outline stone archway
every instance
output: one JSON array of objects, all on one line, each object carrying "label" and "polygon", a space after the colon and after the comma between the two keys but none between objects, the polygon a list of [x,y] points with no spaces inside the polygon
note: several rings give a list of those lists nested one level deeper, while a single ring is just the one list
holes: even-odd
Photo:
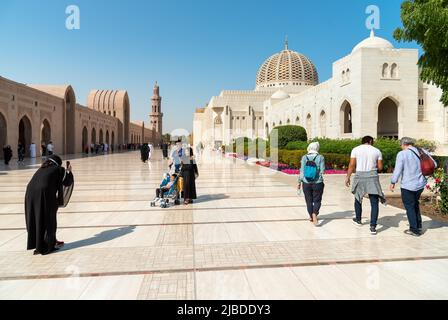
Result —
[{"label": "stone archway", "polygon": [[67,154],[72,154],[76,153],[75,136],[75,123],[76,101],[76,97],[74,92],[71,86],[69,86],[65,94],[65,133],[66,137],[65,144],[65,149]]},{"label": "stone archway", "polygon": [[89,148],[88,141],[88,131],[87,127],[84,127],[82,133],[82,152],[84,152],[88,153]]},{"label": "stone archway", "polygon": [[99,144],[105,143],[104,142],[104,140],[103,131],[104,130],[100,129],[99,134]]},{"label": "stone archway", "polygon": [[311,139],[313,137],[312,126],[312,119],[311,114],[308,114],[306,120],[306,127],[307,135],[308,139]]},{"label": "stone archway", "polygon": [[41,142],[45,143],[46,146],[52,139],[51,136],[51,127],[49,121],[45,119],[42,124],[41,127]]},{"label": "stone archway", "polygon": [[380,137],[398,138],[399,134],[398,113],[398,105],[395,101],[388,97],[381,101],[378,107],[378,117],[377,132],[377,136]]},{"label": "stone archway", "polygon": [[345,134],[349,134],[353,133],[352,120],[352,109],[351,105],[348,101],[344,101],[344,102],[341,107],[340,112],[340,119],[341,133]]},{"label": "stone archway", "polygon": [[[6,119],[0,111],[0,145],[2,149],[7,143],[7,124]],[[0,159],[3,159],[3,152],[1,152],[0,157]]]},{"label": "stone archway", "polygon": [[91,143],[96,144],[97,140],[96,139],[96,129],[94,128],[92,128],[91,137]]},{"label": "stone archway", "polygon": [[111,133],[111,147],[113,148],[115,144],[115,135],[113,130]]},{"label": "stone archway", "polygon": [[106,142],[109,146],[110,143],[108,142],[110,142],[109,137],[110,139],[109,132],[107,129],[106,134]]},{"label": "stone archway", "polygon": [[326,137],[326,133],[327,125],[326,115],[325,111],[322,110],[320,114],[320,133],[321,137]]},{"label": "stone archway", "polygon": [[29,156],[30,153],[29,148],[31,144],[32,136],[32,127],[31,122],[27,116],[23,116],[19,122],[19,140],[18,142],[22,144],[24,147],[26,156]]}]

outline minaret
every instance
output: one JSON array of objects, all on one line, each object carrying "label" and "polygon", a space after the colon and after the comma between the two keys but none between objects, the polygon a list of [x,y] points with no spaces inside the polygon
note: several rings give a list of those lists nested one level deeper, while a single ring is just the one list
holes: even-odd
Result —
[{"label": "minaret", "polygon": [[159,87],[156,81],[153,91],[153,96],[151,100],[152,102],[152,107],[150,115],[150,129],[154,130],[161,135],[163,134],[162,130],[163,118],[163,114],[161,111],[161,103],[162,99],[160,96]]}]

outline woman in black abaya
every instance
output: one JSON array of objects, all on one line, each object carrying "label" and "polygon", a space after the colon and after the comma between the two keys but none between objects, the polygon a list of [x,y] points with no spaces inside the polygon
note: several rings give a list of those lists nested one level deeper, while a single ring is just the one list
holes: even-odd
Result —
[{"label": "woman in black abaya", "polygon": [[57,225],[57,212],[59,207],[64,207],[68,204],[74,184],[74,180],[70,164],[65,170],[62,166],[62,161],[60,157],[56,155],[50,155],[34,175],[27,187],[25,198],[25,207],[26,223],[28,235],[27,250],[35,249],[34,254],[49,254],[63,246],[64,243],[57,241],[56,237]]},{"label": "woman in black abaya", "polygon": [[142,145],[140,149],[141,151],[141,158],[142,162],[146,163],[147,162],[149,158],[150,148],[148,144],[146,143]]},{"label": "woman in black abaya", "polygon": [[183,190],[184,204],[187,205],[194,202],[192,201],[197,198],[195,181],[198,176],[198,168],[196,163],[194,159],[193,150],[192,148],[186,148],[181,164],[182,164],[181,173],[184,182],[183,186]]}]

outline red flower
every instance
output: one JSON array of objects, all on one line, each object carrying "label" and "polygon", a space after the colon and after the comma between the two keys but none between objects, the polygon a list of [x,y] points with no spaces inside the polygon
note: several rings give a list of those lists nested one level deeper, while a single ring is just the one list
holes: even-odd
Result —
[{"label": "red flower", "polygon": [[430,190],[430,185],[426,185],[426,189],[429,190]]},{"label": "red flower", "polygon": [[435,183],[438,184],[442,183],[441,182],[441,180],[442,179],[439,178],[435,179]]}]

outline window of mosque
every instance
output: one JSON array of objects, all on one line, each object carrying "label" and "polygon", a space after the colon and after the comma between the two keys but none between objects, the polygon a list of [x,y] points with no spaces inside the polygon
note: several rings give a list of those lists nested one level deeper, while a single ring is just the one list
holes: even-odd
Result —
[{"label": "window of mosque", "polygon": [[389,65],[386,63],[384,63],[382,69],[382,76],[383,78],[387,78],[388,77]]},{"label": "window of mosque", "polygon": [[398,67],[396,63],[393,63],[391,67],[391,78],[397,78],[398,76]]},{"label": "window of mosque", "polygon": [[12,95],[12,101],[15,101],[15,97],[16,96]]},{"label": "window of mosque", "polygon": [[38,105],[38,102],[36,100],[34,103],[35,107],[39,106]]}]

